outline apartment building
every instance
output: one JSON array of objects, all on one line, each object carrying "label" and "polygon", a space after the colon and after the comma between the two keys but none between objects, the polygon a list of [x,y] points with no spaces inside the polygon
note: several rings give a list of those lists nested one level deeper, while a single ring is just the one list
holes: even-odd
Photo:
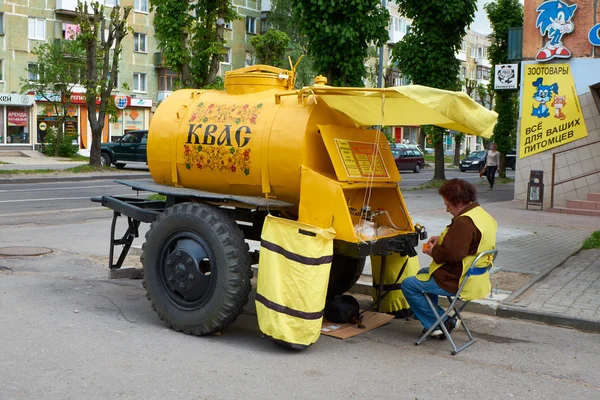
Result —
[{"label": "apartment building", "polygon": [[[41,43],[56,40],[70,40],[72,32],[77,29],[75,15],[78,0],[4,0],[0,5],[0,149],[32,149],[42,143],[49,128],[55,124],[56,117],[41,95],[33,93],[21,93],[21,79],[35,80],[34,67],[37,61],[31,51]],[[133,32],[127,35],[123,42],[123,50],[117,79],[118,89],[113,92],[118,106],[118,121],[105,124],[102,141],[111,141],[123,135],[128,130],[147,129],[154,107],[175,89],[177,73],[168,69],[164,64],[164,58],[158,50],[158,44],[154,36],[153,15],[150,11],[149,0],[99,0],[105,7],[105,15],[109,15],[114,5],[134,7],[127,21]],[[261,3],[257,0],[231,0],[240,18],[226,24],[226,49],[220,72],[221,77],[228,71],[254,64],[254,52],[249,40],[260,31]],[[77,142],[84,153],[91,143],[91,132],[89,128],[83,87],[76,86],[66,126],[67,131],[77,135]]]}]

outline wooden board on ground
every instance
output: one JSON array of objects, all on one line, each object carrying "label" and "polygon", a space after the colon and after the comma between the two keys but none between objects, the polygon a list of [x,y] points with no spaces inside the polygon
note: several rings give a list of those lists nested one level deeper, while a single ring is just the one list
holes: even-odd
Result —
[{"label": "wooden board on ground", "polygon": [[346,339],[369,331],[389,323],[395,316],[387,314],[368,311],[363,314],[363,319],[362,323],[366,328],[358,328],[356,324],[353,325],[348,323],[331,323],[324,318],[321,332],[322,334],[342,339]]}]

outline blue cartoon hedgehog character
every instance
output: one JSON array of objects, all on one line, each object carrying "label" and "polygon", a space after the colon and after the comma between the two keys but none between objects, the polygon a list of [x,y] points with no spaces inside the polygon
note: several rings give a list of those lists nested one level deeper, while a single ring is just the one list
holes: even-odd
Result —
[{"label": "blue cartoon hedgehog character", "polygon": [[546,103],[551,100],[553,93],[558,95],[558,86],[556,82],[551,85],[542,85],[543,80],[544,79],[540,77],[535,81],[531,84],[538,89],[534,93],[533,97],[535,101],[539,103],[538,107],[533,107],[531,116],[536,116],[539,118],[544,118],[549,117],[550,113]]},{"label": "blue cartoon hedgehog character", "polygon": [[569,58],[571,53],[562,43],[562,36],[566,33],[571,33],[574,29],[574,24],[570,21],[578,5],[569,5],[560,0],[550,0],[541,4],[536,10],[539,14],[536,23],[536,27],[538,27],[542,36],[547,36],[550,40],[537,52],[536,59],[540,61],[547,61],[553,58]]}]

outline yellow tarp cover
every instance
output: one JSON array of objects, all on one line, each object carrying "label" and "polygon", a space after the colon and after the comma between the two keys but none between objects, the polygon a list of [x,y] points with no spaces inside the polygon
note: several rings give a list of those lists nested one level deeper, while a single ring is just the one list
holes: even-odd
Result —
[{"label": "yellow tarp cover", "polygon": [[257,284],[256,308],[259,327],[262,333],[281,344],[296,349],[302,349],[317,341],[320,335],[333,251],[333,240],[336,232],[331,228],[323,229],[295,221],[269,216],[265,220],[262,232]]},{"label": "yellow tarp cover", "polygon": [[477,103],[464,92],[456,92],[415,85],[401,86],[382,89],[347,88],[338,88],[321,85],[317,85],[300,90],[299,94],[315,94],[332,108],[346,115],[358,125],[363,127],[379,125],[388,126],[407,126],[434,125],[468,134],[476,135],[488,138],[492,135],[497,119],[497,113],[488,109]]}]

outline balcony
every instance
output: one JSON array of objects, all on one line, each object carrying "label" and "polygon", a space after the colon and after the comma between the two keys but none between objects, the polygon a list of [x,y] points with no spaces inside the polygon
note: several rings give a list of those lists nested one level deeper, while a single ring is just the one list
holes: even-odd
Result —
[{"label": "balcony", "polygon": [[387,42],[387,44],[394,44],[400,42],[404,36],[401,31],[393,30],[388,30],[389,34],[389,38]]},{"label": "balcony", "polygon": [[459,50],[455,55],[456,59],[460,61],[465,62],[467,61],[467,56],[465,51]]},{"label": "balcony", "polygon": [[174,92],[172,91],[158,91],[157,96],[157,102],[159,103],[171,94]]},{"label": "balcony", "polygon": [[154,64],[155,68],[166,68],[166,64],[165,57],[162,52],[156,52],[154,55]]},{"label": "balcony", "polygon": [[261,11],[264,12],[269,12],[272,10],[271,1],[269,0],[262,0],[261,5]]},{"label": "balcony", "polygon": [[477,57],[475,60],[476,65],[488,68],[491,68],[491,65],[488,59],[483,57]]},{"label": "balcony", "polygon": [[[78,0],[56,0],[56,10],[55,8],[56,13],[71,15],[75,15],[77,6],[78,4]],[[104,5],[104,0],[96,0],[100,5]],[[88,6],[88,11],[93,12],[91,6]]]}]

